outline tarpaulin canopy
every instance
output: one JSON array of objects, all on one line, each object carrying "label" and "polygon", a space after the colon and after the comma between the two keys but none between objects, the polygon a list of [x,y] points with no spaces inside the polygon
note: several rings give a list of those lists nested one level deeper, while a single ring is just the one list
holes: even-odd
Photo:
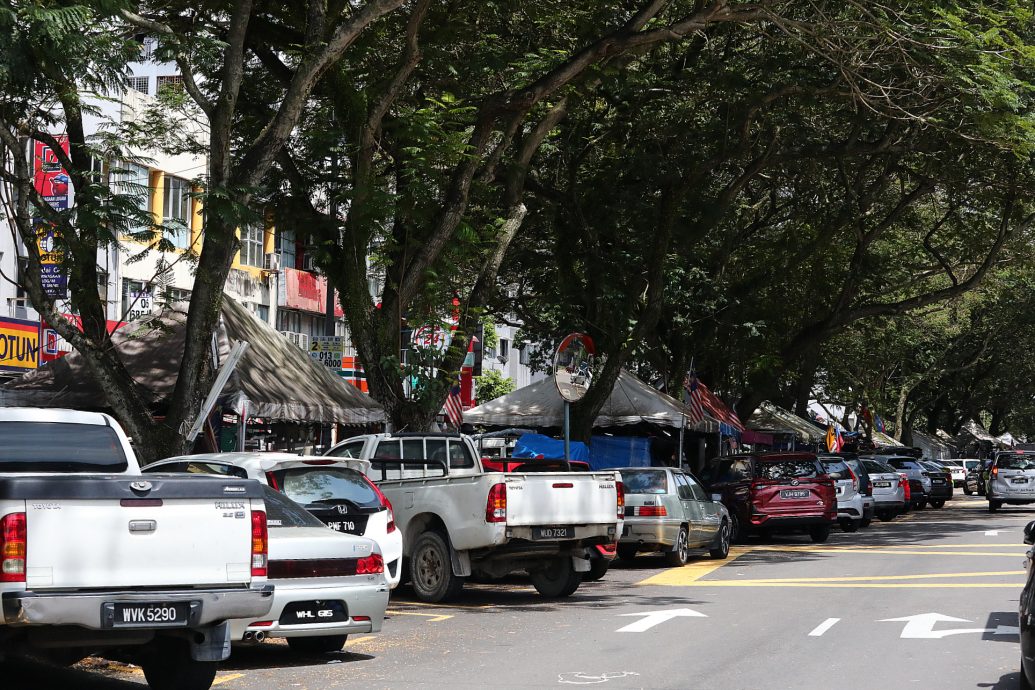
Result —
[{"label": "tarpaulin canopy", "polygon": [[785,409],[766,401],[752,414],[747,423],[747,427],[755,431],[774,434],[790,433],[804,440],[818,442],[824,440],[826,433],[810,422]]},{"label": "tarpaulin canopy", "polygon": [[[250,344],[222,393],[221,401],[239,412],[246,403],[249,416],[276,421],[357,424],[383,422],[385,415],[380,405],[326,367],[315,362],[303,351],[230,297],[224,296],[220,323],[215,333],[214,344],[220,362],[225,361],[235,341],[245,341]],[[169,310],[162,318],[127,325],[111,336],[130,374],[154,409],[159,409],[167,403],[175,386],[185,342],[185,311]],[[105,398],[87,370],[82,355],[74,351],[4,386],[6,404],[18,404],[103,410]]]},{"label": "tarpaulin canopy", "polygon": [[940,459],[952,458],[954,453],[952,447],[935,437],[926,434],[915,429],[912,429],[912,445],[922,449],[925,457]]},{"label": "tarpaulin canopy", "polygon": [[593,470],[620,467],[651,467],[651,439],[632,436],[610,436],[596,435],[591,438],[590,453],[590,466]]},{"label": "tarpaulin canopy", "polygon": [[[527,433],[518,438],[512,454],[513,458],[525,458],[555,460],[565,460],[564,441],[535,433]],[[589,449],[584,443],[573,440],[570,444],[570,460],[588,462],[590,455]]]},{"label": "tarpaulin canopy", "polygon": [[874,429],[871,433],[872,440],[876,446],[898,446],[901,444],[891,436],[885,433]]},{"label": "tarpaulin canopy", "polygon": [[960,432],[960,437],[970,436],[977,440],[989,442],[995,444],[999,443],[998,439],[990,434],[984,427],[972,419],[964,424]]},{"label": "tarpaulin canopy", "polygon": [[[490,426],[563,427],[563,402],[552,378],[546,378],[516,391],[463,412],[464,421],[469,424]],[[661,426],[680,427],[689,411],[683,404],[666,394],[651,387],[624,369],[620,374],[611,393],[593,424],[595,428],[632,425],[644,422]],[[712,426],[708,431],[718,432],[718,423],[710,419]]]}]

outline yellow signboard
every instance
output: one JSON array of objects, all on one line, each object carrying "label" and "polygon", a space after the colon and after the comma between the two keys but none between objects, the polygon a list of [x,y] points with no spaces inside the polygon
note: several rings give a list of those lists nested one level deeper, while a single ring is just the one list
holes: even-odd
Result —
[{"label": "yellow signboard", "polygon": [[36,369],[38,365],[39,355],[39,339],[40,327],[38,322],[7,318],[0,318],[0,370],[21,371]]}]

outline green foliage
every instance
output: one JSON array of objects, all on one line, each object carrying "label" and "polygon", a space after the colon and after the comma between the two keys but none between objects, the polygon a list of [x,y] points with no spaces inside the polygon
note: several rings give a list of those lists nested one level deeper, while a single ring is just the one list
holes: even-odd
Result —
[{"label": "green foliage", "polygon": [[481,376],[475,378],[477,403],[482,404],[506,395],[514,391],[516,387],[514,380],[505,376],[498,370],[492,369],[487,371]]}]

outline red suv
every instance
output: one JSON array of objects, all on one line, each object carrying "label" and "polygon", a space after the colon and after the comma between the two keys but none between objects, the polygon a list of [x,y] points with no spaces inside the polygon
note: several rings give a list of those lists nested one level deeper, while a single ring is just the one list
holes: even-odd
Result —
[{"label": "red suv", "polygon": [[834,482],[827,474],[814,453],[779,453],[726,456],[712,459],[699,477],[712,495],[713,500],[721,500],[728,510],[733,521],[732,535],[739,540],[751,532],[807,531],[814,542],[825,542],[837,517],[837,503]]}]

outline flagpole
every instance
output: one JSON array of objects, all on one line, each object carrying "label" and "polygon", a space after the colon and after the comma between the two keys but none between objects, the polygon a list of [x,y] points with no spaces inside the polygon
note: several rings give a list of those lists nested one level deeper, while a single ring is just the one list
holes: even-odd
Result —
[{"label": "flagpole", "polygon": [[570,454],[570,411],[571,403],[566,400],[564,402],[564,454],[567,472],[571,473]]},{"label": "flagpole", "polygon": [[684,435],[686,423],[686,419],[685,415],[681,414],[681,423],[679,431],[679,435],[678,466],[682,470],[684,467]]}]

